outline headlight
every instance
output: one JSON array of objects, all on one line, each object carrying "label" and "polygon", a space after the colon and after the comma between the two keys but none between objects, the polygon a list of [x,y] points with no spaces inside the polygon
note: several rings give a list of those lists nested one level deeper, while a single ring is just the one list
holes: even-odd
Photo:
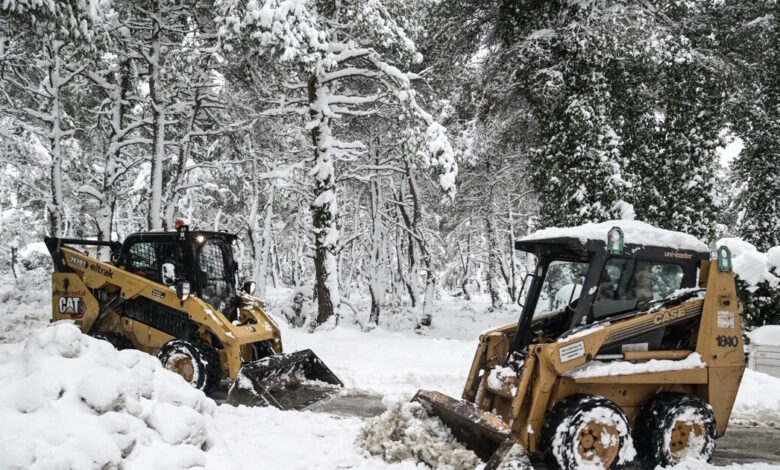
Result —
[{"label": "headlight", "polygon": [[254,281],[248,281],[243,284],[242,289],[243,292],[248,295],[252,295],[255,291],[256,287],[256,282]]},{"label": "headlight", "polygon": [[177,295],[181,302],[187,300],[190,294],[190,285],[188,281],[183,281],[176,284],[176,291]]}]

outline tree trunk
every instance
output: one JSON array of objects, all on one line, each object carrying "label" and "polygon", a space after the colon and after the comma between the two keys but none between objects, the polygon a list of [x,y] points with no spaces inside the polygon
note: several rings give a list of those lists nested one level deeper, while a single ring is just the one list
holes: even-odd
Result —
[{"label": "tree trunk", "polygon": [[335,173],[329,119],[323,110],[327,107],[327,99],[329,92],[328,85],[320,83],[316,76],[312,75],[308,81],[308,90],[312,128],[312,139],[315,156],[315,165],[311,173],[314,177],[314,199],[311,204],[315,250],[315,293],[318,305],[318,312],[313,325],[315,327],[328,321],[333,315],[340,302],[338,286],[338,266],[336,256],[339,240],[339,232],[337,223],[338,209],[336,197]]},{"label": "tree trunk", "polygon": [[165,106],[162,100],[160,78],[161,29],[159,23],[153,21],[151,52],[149,58],[150,75],[149,82],[149,92],[151,101],[153,133],[153,149],[150,179],[150,186],[148,224],[150,230],[158,231],[162,229],[162,219],[161,208],[162,204],[163,170],[165,155]]},{"label": "tree trunk", "polygon": [[16,272],[16,267],[18,260],[17,258],[18,248],[14,246],[10,246],[10,265],[13,276],[15,280],[18,280],[17,271]]},{"label": "tree trunk", "polygon": [[261,298],[266,294],[267,288],[268,266],[271,254],[272,240],[273,204],[274,203],[275,189],[274,185],[272,184],[269,191],[265,209],[264,223],[262,235],[262,242],[259,261],[256,266],[257,270],[255,276],[258,288],[258,292]]},{"label": "tree trunk", "polygon": [[489,158],[486,163],[486,176],[489,186],[487,194],[487,210],[484,221],[486,226],[488,261],[487,286],[491,300],[492,308],[500,308],[502,305],[501,297],[497,280],[499,275],[500,262],[497,232],[497,228],[495,222],[495,201],[493,184],[490,183],[491,173],[491,167]]},{"label": "tree trunk", "polygon": [[62,84],[62,67],[60,57],[60,51],[62,44],[52,39],[48,45],[51,60],[48,78],[52,119],[50,123],[49,142],[51,153],[51,191],[52,201],[48,208],[50,219],[50,231],[52,236],[59,237],[63,236],[65,219],[63,190],[62,167],[63,158],[61,144],[63,131],[62,126],[61,92]]},{"label": "tree trunk", "polygon": [[510,283],[508,286],[511,304],[517,302],[519,297],[517,282],[517,261],[515,251],[514,223],[511,204],[508,204],[508,219],[509,223],[508,230],[509,256],[510,268],[509,267]]},{"label": "tree trunk", "polygon": [[[412,203],[412,217],[410,218],[403,206],[399,205],[400,212],[407,226],[410,260],[410,290],[413,294],[413,306],[420,308],[416,328],[427,327],[431,325],[436,282],[436,278],[430,254],[420,225],[422,218],[422,206],[420,200],[420,192],[411,164],[407,159],[405,163],[406,176],[409,186],[409,193]],[[421,266],[425,269],[426,275],[425,287],[420,300],[419,273]],[[415,244],[419,251],[419,257],[415,251]]]},{"label": "tree trunk", "polygon": [[[121,157],[121,142],[124,138],[123,128],[125,105],[125,96],[130,84],[130,75],[129,64],[126,60],[115,75],[115,84],[109,91],[109,97],[112,104],[110,128],[109,145],[106,154],[102,188],[96,220],[98,231],[97,238],[101,241],[110,241],[112,237],[114,216],[117,198],[117,181],[120,169],[119,164]],[[106,259],[110,256],[108,247],[100,247],[99,252],[101,259]]]},{"label": "tree trunk", "polygon": [[[376,179],[379,177],[375,175],[369,182],[370,203],[372,223],[372,234],[370,242],[369,277],[369,289],[371,297],[371,310],[369,318],[369,325],[377,326],[381,311],[381,305],[384,301],[385,289],[384,269],[382,265],[382,247],[384,243],[384,226],[381,219],[382,203],[382,198],[380,182]],[[379,157],[376,153],[375,164],[379,165]]]}]

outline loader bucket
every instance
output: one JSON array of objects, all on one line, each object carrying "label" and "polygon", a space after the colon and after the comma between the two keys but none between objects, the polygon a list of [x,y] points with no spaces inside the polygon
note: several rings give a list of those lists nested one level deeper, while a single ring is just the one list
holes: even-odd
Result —
[{"label": "loader bucket", "polygon": [[419,390],[412,400],[421,403],[428,413],[439,418],[449,427],[456,438],[479,457],[485,461],[495,461],[496,454],[500,447],[511,448],[513,443],[510,427],[499,417],[481,410],[471,403],[463,400],[457,400],[441,393],[433,391]]},{"label": "loader bucket", "polygon": [[283,410],[296,409],[305,409],[327,397],[337,393],[343,384],[315,353],[307,349],[288,354],[275,354],[259,360],[247,363],[242,366],[236,380],[229,389],[227,402],[234,405],[263,406],[273,406]]}]

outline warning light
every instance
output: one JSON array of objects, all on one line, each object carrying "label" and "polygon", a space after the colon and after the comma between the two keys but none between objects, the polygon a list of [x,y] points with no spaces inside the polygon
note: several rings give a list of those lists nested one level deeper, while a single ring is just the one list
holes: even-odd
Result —
[{"label": "warning light", "polygon": [[174,229],[177,230],[178,230],[185,225],[185,223],[184,219],[178,218],[174,220]]}]

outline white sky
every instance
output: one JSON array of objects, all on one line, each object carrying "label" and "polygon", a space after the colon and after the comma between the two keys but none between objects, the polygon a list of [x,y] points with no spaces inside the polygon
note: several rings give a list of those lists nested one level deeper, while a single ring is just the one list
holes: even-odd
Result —
[{"label": "white sky", "polygon": [[724,168],[728,168],[741,151],[744,145],[742,139],[736,136],[724,147],[719,147],[718,150],[719,155],[720,163]]}]

